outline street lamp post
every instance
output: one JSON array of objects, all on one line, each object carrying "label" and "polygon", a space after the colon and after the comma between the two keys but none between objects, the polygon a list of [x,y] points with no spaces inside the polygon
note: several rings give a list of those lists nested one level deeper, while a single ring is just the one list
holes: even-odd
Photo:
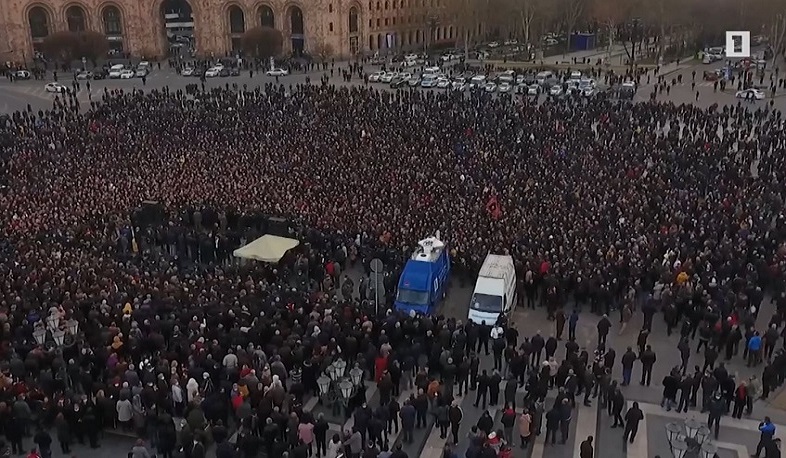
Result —
[{"label": "street lamp post", "polygon": [[430,16],[427,21],[427,24],[429,28],[429,41],[424,45],[428,48],[424,49],[427,51],[429,47],[433,48],[433,41],[435,41],[435,34],[437,27],[439,24],[439,18],[435,16]]},{"label": "street lamp post", "polygon": [[709,439],[710,431],[707,426],[692,418],[681,423],[675,422],[666,424],[666,433],[671,453],[674,458],[711,458],[715,455],[717,448]]},{"label": "street lamp post", "polygon": [[342,359],[338,359],[327,367],[324,374],[317,379],[317,383],[320,394],[320,398],[323,404],[332,408],[332,413],[335,417],[339,415],[342,407],[346,410],[352,397],[357,391],[362,383],[363,371],[356,365],[353,369],[349,371],[349,376],[346,375],[347,362]]}]

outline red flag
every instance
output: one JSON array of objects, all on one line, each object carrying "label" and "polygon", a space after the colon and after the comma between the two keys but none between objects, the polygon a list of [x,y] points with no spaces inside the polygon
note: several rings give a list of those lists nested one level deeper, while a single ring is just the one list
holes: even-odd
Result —
[{"label": "red flag", "polygon": [[496,195],[492,195],[486,205],[486,210],[491,217],[495,220],[501,218],[502,212]]}]

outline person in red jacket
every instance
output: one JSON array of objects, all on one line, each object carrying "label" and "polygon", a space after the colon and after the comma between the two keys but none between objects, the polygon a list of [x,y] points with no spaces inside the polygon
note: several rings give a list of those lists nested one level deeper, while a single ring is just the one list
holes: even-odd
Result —
[{"label": "person in red jacket", "polygon": [[386,356],[380,355],[375,360],[375,383],[379,383],[381,380],[385,371],[388,369],[388,360]]}]

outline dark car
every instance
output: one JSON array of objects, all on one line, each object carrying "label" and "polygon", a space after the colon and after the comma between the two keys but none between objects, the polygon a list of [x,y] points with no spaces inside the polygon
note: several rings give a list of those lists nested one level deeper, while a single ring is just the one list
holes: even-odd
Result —
[{"label": "dark car", "polygon": [[205,73],[205,70],[202,68],[195,68],[192,74],[193,77],[203,77]]},{"label": "dark car", "polygon": [[390,83],[390,87],[393,88],[398,88],[403,87],[407,85],[407,80],[403,78],[399,77],[395,77]]},{"label": "dark car", "polygon": [[219,73],[219,76],[222,77],[229,77],[230,75],[230,70],[225,67],[226,68],[221,69]]},{"label": "dark car", "polygon": [[240,70],[241,69],[234,67],[230,69],[230,76],[235,77],[240,76]]},{"label": "dark car", "polygon": [[104,68],[102,69],[97,69],[93,72],[92,77],[95,80],[99,80],[106,79],[108,75],[108,70]]}]

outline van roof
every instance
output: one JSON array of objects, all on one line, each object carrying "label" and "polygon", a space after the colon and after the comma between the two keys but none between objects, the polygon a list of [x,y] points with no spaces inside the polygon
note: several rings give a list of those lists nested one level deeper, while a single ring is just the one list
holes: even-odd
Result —
[{"label": "van roof", "polygon": [[514,266],[512,257],[508,255],[500,255],[488,254],[480,270],[479,276],[489,278],[504,278],[512,271]]},{"label": "van roof", "polygon": [[418,249],[413,254],[411,258],[413,260],[427,262],[436,262],[439,258],[444,250],[445,244],[435,237],[429,237],[418,242]]}]

